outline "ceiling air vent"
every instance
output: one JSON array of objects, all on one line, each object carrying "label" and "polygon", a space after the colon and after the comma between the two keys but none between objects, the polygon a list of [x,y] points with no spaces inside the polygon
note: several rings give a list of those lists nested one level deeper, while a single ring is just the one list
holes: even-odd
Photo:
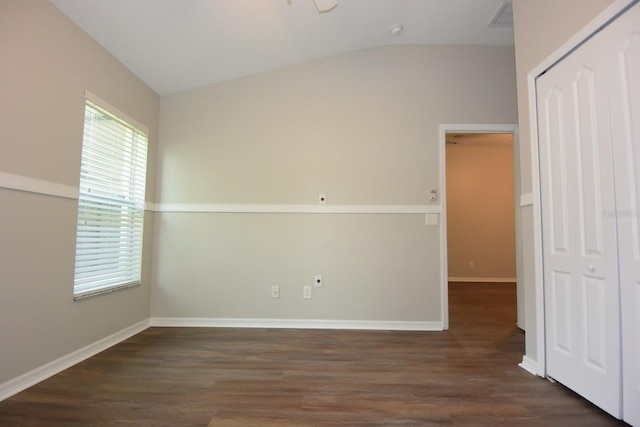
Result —
[{"label": "ceiling air vent", "polygon": [[505,1],[499,8],[494,16],[490,22],[488,26],[491,27],[513,27],[513,14],[512,5],[511,1]]}]

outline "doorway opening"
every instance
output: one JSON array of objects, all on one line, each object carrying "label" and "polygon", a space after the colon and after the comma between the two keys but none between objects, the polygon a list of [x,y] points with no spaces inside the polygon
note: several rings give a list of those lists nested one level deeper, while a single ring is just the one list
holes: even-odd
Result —
[{"label": "doorway opening", "polygon": [[[490,299],[492,294],[497,301],[493,304],[493,314],[503,311],[498,317],[502,321],[513,318],[513,324],[517,321],[515,299],[516,268],[515,253],[515,221],[512,134],[458,133],[446,133],[447,233],[449,298],[456,294],[458,298],[477,298],[482,295]],[[467,318],[469,314],[450,312],[450,318],[454,327]],[[490,312],[477,321],[487,322],[491,320]],[[500,299],[499,296],[513,294],[510,300]]]},{"label": "doorway opening", "polygon": [[443,322],[445,329],[449,329],[449,281],[457,298],[464,293],[472,295],[485,288],[488,292],[512,288],[517,303],[501,308],[513,313],[514,323],[518,320],[523,295],[516,285],[516,184],[514,171],[518,164],[515,160],[519,157],[516,145],[517,127],[508,125],[441,125],[441,159],[442,259],[442,274]]}]

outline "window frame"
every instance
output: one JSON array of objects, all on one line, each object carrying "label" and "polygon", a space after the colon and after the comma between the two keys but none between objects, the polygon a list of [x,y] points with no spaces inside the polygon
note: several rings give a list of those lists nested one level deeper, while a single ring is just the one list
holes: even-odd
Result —
[{"label": "window frame", "polygon": [[[73,293],[74,301],[140,285],[142,281],[142,264],[143,259],[146,180],[149,148],[148,128],[129,116],[93,94],[86,92],[84,101],[82,143],[79,177],[77,218],[76,225]],[[106,193],[113,192],[105,197],[110,207],[101,206],[95,199],[104,197],[96,195],[95,172],[96,159],[87,161],[86,146],[98,147],[109,150],[114,146],[123,152],[122,161],[118,162],[117,155],[112,156],[113,163],[109,163],[109,172],[115,176],[113,184],[105,185]],[[117,271],[124,270],[123,278],[116,280],[108,280],[104,283],[89,274],[82,273],[87,267],[87,244],[86,237],[87,229],[91,228],[101,234],[95,244],[106,247],[106,238],[117,236],[117,248],[105,249],[109,252],[98,262],[99,268],[88,267],[89,270],[113,274]],[[104,137],[98,142],[89,143],[87,134],[97,129],[86,126],[90,108],[116,122],[110,126],[113,130],[124,132],[114,145],[109,145]],[[86,216],[87,211],[98,215],[94,217],[93,226],[87,226],[87,220],[91,220],[92,216]],[[123,251],[132,253],[134,258],[125,260],[127,256],[123,255]],[[105,267],[109,259],[113,260],[115,255],[116,260],[111,267]],[[111,220],[104,221],[98,218],[112,216]],[[105,232],[104,228],[110,226],[110,231]],[[94,174],[86,173],[94,168]],[[95,193],[90,195],[92,187]]]}]

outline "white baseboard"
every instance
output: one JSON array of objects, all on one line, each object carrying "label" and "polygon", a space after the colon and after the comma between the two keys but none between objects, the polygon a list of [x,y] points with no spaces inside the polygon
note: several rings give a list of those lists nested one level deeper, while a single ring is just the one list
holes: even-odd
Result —
[{"label": "white baseboard", "polygon": [[499,277],[449,277],[448,280],[450,282],[454,282],[477,283],[516,283],[516,277],[511,278]]},{"label": "white baseboard", "polygon": [[364,330],[388,330],[411,331],[443,331],[442,322],[426,321],[369,321],[335,320],[297,319],[252,319],[230,318],[150,318],[150,326],[161,327],[221,327],[244,328],[280,328],[303,329],[341,329]]},{"label": "white baseboard", "polygon": [[8,398],[46,379],[115,345],[139,333],[148,328],[150,324],[148,319],[146,319],[80,349],[66,355],[6,382],[0,385],[0,401]]},{"label": "white baseboard", "polygon": [[533,375],[537,376],[537,362],[525,355],[524,354],[522,361],[519,365],[520,367],[528,372]]}]

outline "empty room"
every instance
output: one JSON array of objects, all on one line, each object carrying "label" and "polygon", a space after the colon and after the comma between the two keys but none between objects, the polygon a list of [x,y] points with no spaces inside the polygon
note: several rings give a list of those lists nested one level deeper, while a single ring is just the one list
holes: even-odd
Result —
[{"label": "empty room", "polygon": [[[640,28],[640,3],[631,0],[0,0],[0,426],[156,425],[161,426],[580,425],[640,425],[640,185],[640,82]],[[469,148],[483,134],[493,140]]]}]

